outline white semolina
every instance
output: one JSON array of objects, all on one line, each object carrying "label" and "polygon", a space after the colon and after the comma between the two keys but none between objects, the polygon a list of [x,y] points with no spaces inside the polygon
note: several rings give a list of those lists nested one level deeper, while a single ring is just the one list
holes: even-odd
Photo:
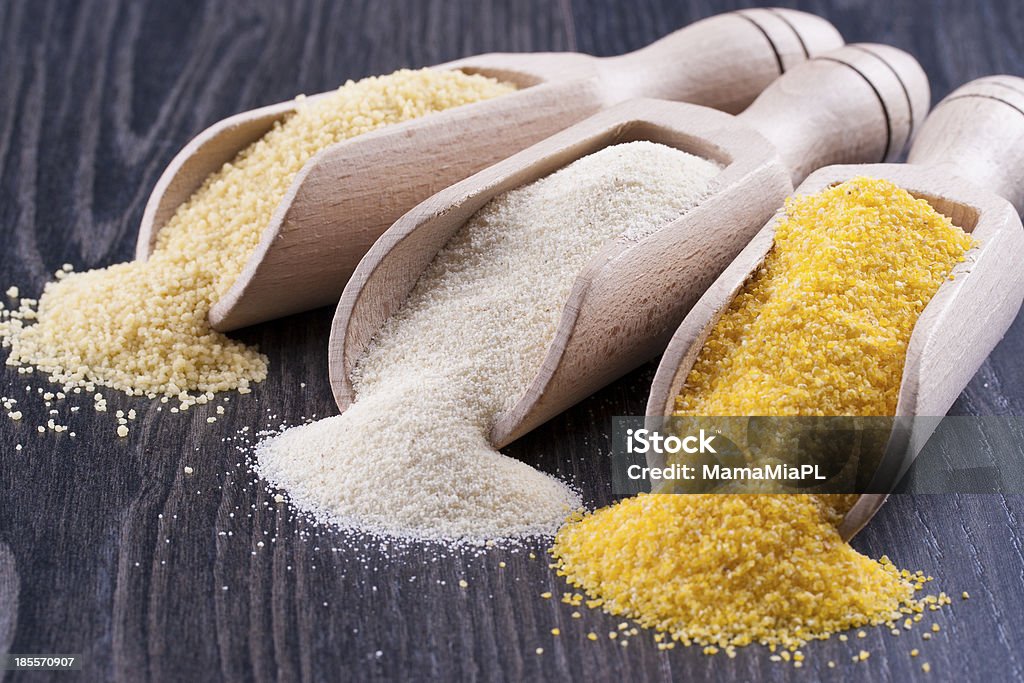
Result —
[{"label": "white semolina", "polygon": [[514,405],[541,364],[576,276],[605,242],[620,236],[642,236],[676,219],[700,198],[719,169],[715,164],[669,147],[645,141],[607,147],[539,180],[496,197],[475,214],[432,261],[399,311],[387,321],[355,368],[353,383],[358,398],[344,414],[285,431],[257,445],[257,471],[273,485],[286,490],[290,501],[320,521],[391,536],[469,542],[553,533],[580,500],[568,486],[522,462],[503,455],[488,443],[488,432],[498,414]]},{"label": "white semolina", "polygon": [[[297,172],[316,152],[339,141],[388,125],[511,92],[513,87],[482,76],[453,71],[421,69],[350,82],[328,95],[298,102],[298,111],[211,175],[160,230],[154,252],[147,261],[134,261],[81,273],[71,273],[67,264],[46,287],[39,301],[22,299],[20,308],[0,316],[0,342],[11,349],[7,364],[36,366],[67,387],[102,385],[133,394],[178,396],[186,407],[210,392],[244,390],[267,375],[267,358],[255,349],[213,330],[206,319],[211,306],[236,279]],[[13,298],[19,294],[14,286],[6,293]]]}]

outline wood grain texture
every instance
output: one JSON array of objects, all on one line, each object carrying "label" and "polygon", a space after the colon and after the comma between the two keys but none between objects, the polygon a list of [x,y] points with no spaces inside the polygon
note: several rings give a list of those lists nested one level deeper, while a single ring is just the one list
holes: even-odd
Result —
[{"label": "wood grain texture", "polygon": [[[17,621],[19,597],[19,579],[13,554],[6,544],[0,543],[0,654],[9,652],[14,636]],[[5,676],[6,671],[0,671],[0,682],[2,682]]]},{"label": "wood grain texture", "polygon": [[[252,482],[228,437],[245,424],[254,428],[335,411],[325,368],[330,311],[317,311],[247,330],[239,336],[271,355],[271,377],[251,395],[233,398],[219,422],[207,424],[210,407],[179,415],[109,393],[110,411],[134,406],[140,413],[127,440],[115,439],[113,415],[94,415],[87,404],[71,421],[78,436],[35,434],[46,408],[25,400],[18,425],[0,416],[0,539],[14,558],[20,584],[11,652],[81,652],[87,667],[80,675],[7,673],[4,681],[359,680],[810,680],[829,678],[826,661],[847,662],[851,647],[837,641],[814,645],[804,671],[771,664],[760,651],[743,651],[733,660],[682,649],[661,653],[645,638],[625,648],[585,640],[586,631],[608,632],[619,621],[588,611],[573,621],[571,608],[537,594],[562,588],[543,560],[506,552],[448,559],[423,549],[403,552],[361,548],[337,533],[308,526]],[[130,258],[145,199],[171,156],[203,127],[234,112],[331,87],[341,80],[492,51],[576,49],[606,55],[632,50],[702,16],[747,3],[663,0],[398,1],[174,2],[14,0],[0,6],[0,286],[15,283],[32,295],[64,261],[83,269]],[[858,549],[934,575],[937,589],[972,594],[939,617],[943,630],[930,641],[873,630],[859,645],[873,652],[867,663],[842,667],[843,680],[1019,680],[1024,677],[1024,592],[1022,588],[1024,499],[1016,496],[897,496],[856,539]],[[966,80],[994,72],[1024,75],[1024,17],[1012,3],[811,1],[798,5],[829,17],[850,41],[887,41],[918,56],[930,77],[935,101]],[[654,368],[645,366],[511,445],[506,452],[576,480],[591,503],[611,500],[606,465],[610,415],[642,413]],[[1024,320],[1019,318],[952,408],[962,414],[1024,414]],[[41,381],[8,371],[0,375],[0,394],[20,396]],[[932,663],[931,675],[920,673],[921,660]],[[909,658],[910,647],[921,647],[922,659]]]}]

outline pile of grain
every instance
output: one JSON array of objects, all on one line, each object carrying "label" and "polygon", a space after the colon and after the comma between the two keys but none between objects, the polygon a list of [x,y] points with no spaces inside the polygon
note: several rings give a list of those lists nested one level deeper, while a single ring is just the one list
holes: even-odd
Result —
[{"label": "pile of grain", "polygon": [[972,238],[929,205],[888,181],[859,177],[811,196],[791,198],[777,226],[772,251],[715,326],[678,397],[676,415],[715,415],[886,416],[894,414],[909,337],[925,306],[972,244]]},{"label": "pile of grain", "polygon": [[388,125],[511,92],[512,87],[478,75],[423,69],[347,83],[331,94],[298,102],[297,111],[210,176],[160,231],[154,252],[146,262],[131,262],[77,274],[60,272],[58,280],[47,285],[39,302],[27,299],[0,321],[0,340],[12,349],[7,364],[36,366],[67,388],[99,384],[135,395],[178,395],[185,407],[196,400],[194,395],[236,389],[243,390],[266,377],[268,359],[256,350],[212,330],[206,318],[211,306],[235,280],[297,172],[318,151],[334,143]]},{"label": "pile of grain", "polygon": [[[677,402],[676,415],[891,415],[895,409],[907,345],[920,313],[973,244],[970,237],[927,204],[887,181],[858,177],[812,196],[790,199],[766,261],[731,304],[707,340]],[[898,571],[887,561],[873,562],[842,542],[833,526],[850,499],[846,496],[827,501],[810,495],[700,495],[668,494],[632,498],[571,523],[559,531],[553,551],[567,580],[603,602],[604,609],[666,632],[685,643],[696,642],[713,648],[758,643],[795,647],[808,640],[865,624],[889,623],[901,615],[922,612],[924,603],[912,597],[923,582],[921,576]]]},{"label": "pile of grain", "polygon": [[923,602],[914,598],[915,589],[923,587],[924,577],[897,570],[886,558],[877,562],[857,552],[842,540],[820,507],[825,503],[811,495],[721,495],[641,495],[600,510],[560,530],[553,549],[562,575],[593,598],[603,599],[603,610],[634,619],[643,626],[658,629],[687,645],[692,643],[725,648],[752,644],[791,647],[847,629],[902,620],[923,610]]},{"label": "pile of grain", "polygon": [[358,399],[344,414],[290,430],[260,445],[257,454],[259,474],[288,491],[291,501],[320,520],[400,537],[476,540],[552,533],[580,501],[564,484],[495,450],[486,438],[497,414],[513,406],[539,368],[578,273],[606,240],[655,229],[677,218],[701,196],[718,170],[714,164],[662,145],[640,142],[612,146],[582,159],[545,178],[495,197],[469,220],[433,260],[400,310],[387,321],[355,368],[353,383]]}]

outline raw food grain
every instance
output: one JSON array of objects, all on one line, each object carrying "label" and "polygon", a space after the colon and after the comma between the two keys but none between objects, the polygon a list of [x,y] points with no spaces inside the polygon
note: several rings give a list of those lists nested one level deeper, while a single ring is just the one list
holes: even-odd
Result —
[{"label": "raw food grain", "polygon": [[972,238],[925,202],[887,180],[859,177],[816,194],[787,199],[785,215],[777,224],[773,247],[764,262],[713,328],[677,399],[675,416],[828,416],[833,415],[885,416],[894,415],[907,347],[914,326],[925,306],[972,246]]},{"label": "raw food grain", "polygon": [[924,602],[913,596],[926,577],[896,569],[886,557],[878,561],[863,556],[844,542],[822,511],[827,502],[809,495],[665,495],[639,495],[585,516],[559,530],[553,549],[561,576],[593,598],[602,600],[601,607],[607,612],[632,618],[643,626],[655,628],[688,645],[735,647],[756,643],[796,648],[809,640],[828,637],[832,633],[871,624],[891,623],[923,608]]},{"label": "raw food grain", "polygon": [[287,490],[290,501],[319,520],[401,537],[471,541],[553,533],[580,500],[566,485],[524,463],[502,455],[488,443],[488,433],[497,415],[513,406],[539,368],[578,273],[605,242],[618,236],[657,229],[681,215],[705,192],[718,170],[716,164],[650,141],[611,146],[575,162],[545,178],[495,197],[470,219],[432,261],[399,311],[388,320],[357,364],[352,378],[357,398],[344,414],[292,429],[262,443],[257,450],[258,472],[275,486]]},{"label": "raw food grain", "polygon": [[245,149],[202,184],[158,233],[156,246],[147,261],[135,261],[77,274],[62,268],[38,301],[22,299],[20,308],[0,318],[0,341],[12,349],[7,364],[36,366],[65,387],[104,385],[134,395],[177,395],[185,408],[197,402],[197,395],[236,389],[244,392],[267,375],[267,358],[254,349],[213,330],[206,319],[210,308],[238,276],[295,175],[315,153],[331,144],[392,124],[511,92],[513,87],[482,76],[450,70],[402,70],[389,75],[350,82],[324,97],[297,100],[297,112]]},{"label": "raw food grain", "polygon": [[[714,326],[676,402],[676,416],[893,415],[910,335],[921,312],[973,244],[972,238],[925,202],[887,181],[860,177],[810,196],[790,199],[776,229],[774,244],[764,263]],[[852,500],[852,496],[668,494],[635,497],[583,517],[559,530],[553,549],[560,573],[611,613],[630,616],[642,624],[665,631],[686,644],[733,647],[755,643],[792,648],[842,630],[883,623],[895,629],[896,620],[950,603],[948,595],[913,597],[929,577],[898,570],[884,557],[877,562],[859,554],[840,538],[834,526]]]}]

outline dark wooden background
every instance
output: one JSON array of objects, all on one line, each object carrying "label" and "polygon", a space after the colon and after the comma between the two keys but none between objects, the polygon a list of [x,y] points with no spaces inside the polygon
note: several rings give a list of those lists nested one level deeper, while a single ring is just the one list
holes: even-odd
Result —
[{"label": "dark wooden background", "polygon": [[[563,589],[543,558],[498,550],[479,557],[368,547],[295,518],[252,481],[229,437],[242,425],[260,426],[334,412],[325,365],[329,310],[250,328],[238,336],[261,347],[272,359],[271,377],[251,395],[233,399],[223,420],[208,426],[206,408],[177,416],[111,393],[109,415],[94,415],[89,400],[71,422],[78,438],[33,431],[47,417],[37,402],[22,402],[27,417],[19,424],[0,416],[0,653],[81,653],[82,673],[0,673],[3,680],[502,680],[716,679],[721,680],[1019,680],[1024,678],[1024,534],[1024,499],[991,495],[902,497],[889,504],[854,544],[872,556],[888,553],[900,565],[934,574],[936,588],[973,597],[942,612],[942,632],[924,643],[918,631],[895,638],[879,628],[862,641],[812,644],[803,671],[771,663],[759,648],[709,659],[693,648],[660,653],[646,636],[628,646],[586,640],[587,630],[604,634],[619,621],[593,611],[571,620],[572,609],[538,593]],[[695,19],[749,3],[693,0],[480,0],[224,1],[8,0],[0,4],[0,290],[13,283],[32,296],[64,261],[84,269],[130,258],[143,205],[162,168],[191,136],[223,116],[305,92],[323,91],[344,80],[488,51],[577,50],[606,55],[634,49]],[[849,41],[885,41],[915,53],[929,72],[936,100],[964,81],[996,71],[1024,75],[1024,5],[1015,2],[811,0],[794,4],[832,19]],[[608,388],[509,448],[507,452],[571,476],[593,502],[608,502],[608,475],[601,463],[607,447],[610,415],[642,413],[652,369],[648,366]],[[1020,319],[954,408],[961,413],[1024,415],[1024,322]],[[41,381],[6,370],[0,374],[0,393],[18,397]],[[133,406],[140,412],[129,439],[115,439],[112,411]],[[873,653],[869,661],[853,666],[848,657],[861,646]]]}]

